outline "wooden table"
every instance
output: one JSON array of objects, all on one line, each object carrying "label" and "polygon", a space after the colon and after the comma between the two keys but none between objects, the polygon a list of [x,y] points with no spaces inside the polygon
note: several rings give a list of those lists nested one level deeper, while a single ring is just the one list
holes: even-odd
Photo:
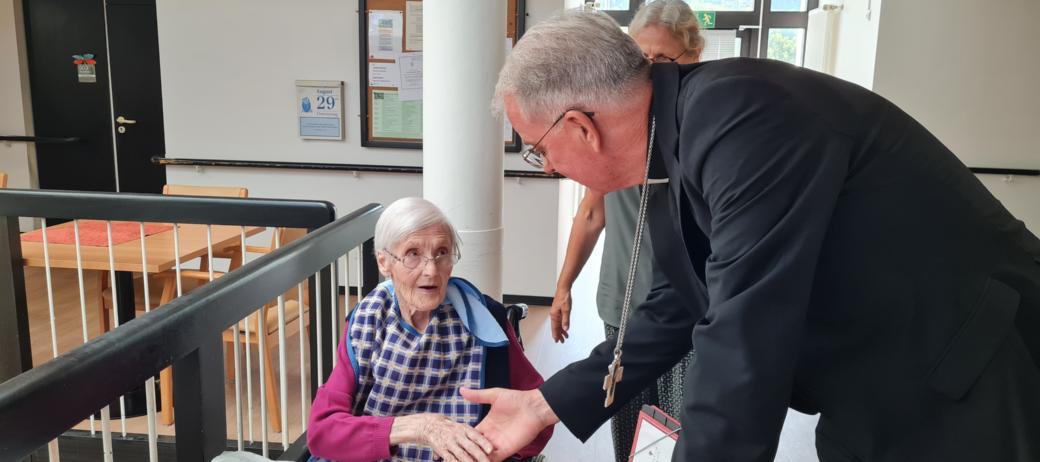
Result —
[{"label": "wooden table", "polygon": [[[141,248],[141,240],[137,239],[113,246],[114,269],[118,272],[141,272],[156,273],[173,269],[176,262],[174,250],[174,234],[172,229],[168,231],[146,236],[145,240],[146,266],[142,267]],[[205,257],[208,253],[207,246],[206,225],[194,224],[179,224],[178,228],[179,260],[182,264],[198,257]],[[89,246],[81,245],[80,250],[83,270],[110,270],[108,246]],[[75,245],[48,243],[50,267],[77,269]],[[241,230],[240,226],[212,225],[212,242],[214,250],[240,244]],[[43,243],[22,241],[23,265],[31,267],[44,267]],[[264,227],[245,227],[246,237],[265,231]],[[49,227],[48,229],[74,226],[69,222]]]},{"label": "wooden table", "polygon": [[[146,236],[144,240],[146,259],[142,266],[141,242],[139,238],[113,246],[112,261],[110,266],[108,246],[94,246],[80,245],[80,259],[83,270],[116,271],[115,296],[120,300],[135,300],[133,278],[133,273],[145,272],[152,274],[173,270],[178,260],[181,264],[199,257],[208,256],[207,225],[197,224],[178,224],[178,252],[174,252],[174,231],[170,230]],[[60,244],[48,242],[50,268],[77,269],[76,248],[75,244]],[[237,247],[241,244],[242,226],[212,225],[211,238],[213,250],[231,247]],[[29,267],[45,267],[44,251],[42,242],[29,242],[21,241],[23,265]],[[144,394],[142,388],[128,395],[126,401],[127,417],[146,414]],[[125,323],[135,317],[135,303],[118,303],[118,317]],[[167,400],[162,406],[164,423],[172,424],[172,407]],[[169,396],[165,389],[172,386],[172,378],[166,370],[162,381],[164,392],[159,396]],[[245,227],[244,232],[247,237],[264,232],[265,227]],[[48,230],[74,226],[72,221],[48,227]],[[118,405],[112,408],[113,416],[118,415]],[[239,262],[233,262],[232,268],[237,267]]]}]

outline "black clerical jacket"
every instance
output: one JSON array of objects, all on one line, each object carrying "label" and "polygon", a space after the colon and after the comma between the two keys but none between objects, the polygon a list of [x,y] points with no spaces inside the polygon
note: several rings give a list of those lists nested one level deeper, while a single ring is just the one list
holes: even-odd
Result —
[{"label": "black clerical jacket", "polygon": [[701,462],[769,461],[773,458],[788,407],[820,415],[816,446],[823,461],[1040,461],[1040,241],[1015,219],[944,145],[909,116],[878,95],[841,80],[774,61],[733,59],[686,66],[654,65],[652,115],[657,120],[653,175],[668,177],[667,185],[652,186],[648,223],[656,261],[654,290],[633,313],[624,343],[624,374],[614,406],[604,409],[601,388],[614,343],[604,342],[585,360],[572,364],[548,380],[540,389],[562,422],[579,438],[587,438],[624,403],[694,347],[698,358],[687,372],[681,435],[674,460]]}]

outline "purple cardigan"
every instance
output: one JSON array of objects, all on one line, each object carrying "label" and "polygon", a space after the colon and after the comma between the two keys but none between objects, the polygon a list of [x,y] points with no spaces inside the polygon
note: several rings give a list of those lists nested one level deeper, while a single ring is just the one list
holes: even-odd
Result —
[{"label": "purple cardigan", "polygon": [[[368,462],[391,458],[392,454],[389,438],[394,416],[355,416],[352,412],[356,384],[354,371],[346,352],[346,335],[338,347],[337,362],[327,382],[319,388],[312,405],[307,434],[308,448],[312,455],[339,462]],[[509,339],[508,351],[510,388],[522,390],[536,389],[543,383],[543,379],[524,355],[511,326],[505,325],[506,333]],[[542,431],[535,440],[515,455],[520,458],[535,456],[544,448],[552,434],[552,426]],[[345,330],[349,334],[349,325]]]}]

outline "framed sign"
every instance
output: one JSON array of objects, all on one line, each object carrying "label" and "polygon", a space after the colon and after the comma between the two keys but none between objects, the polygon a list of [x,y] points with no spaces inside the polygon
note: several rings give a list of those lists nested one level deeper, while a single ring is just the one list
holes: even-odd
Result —
[{"label": "framed sign", "polygon": [[301,139],[339,140],[344,140],[343,119],[343,81],[296,80],[296,102],[298,117],[298,132]]},{"label": "framed sign", "polygon": [[[406,148],[422,149],[422,40],[423,2],[419,0],[359,0],[359,17],[361,124],[361,145],[367,147]],[[508,0],[505,36],[502,43],[509,51],[524,31],[525,0]],[[503,128],[503,141],[508,152],[519,152],[521,139],[506,122]]]}]

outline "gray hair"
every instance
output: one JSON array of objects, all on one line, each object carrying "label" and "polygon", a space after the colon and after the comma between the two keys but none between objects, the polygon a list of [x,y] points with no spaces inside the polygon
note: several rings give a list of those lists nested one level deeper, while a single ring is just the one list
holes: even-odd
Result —
[{"label": "gray hair", "polygon": [[374,244],[376,252],[386,249],[391,249],[417,231],[433,226],[442,225],[451,237],[453,251],[458,253],[460,240],[456,230],[441,210],[431,202],[417,197],[406,197],[392,202],[382,213],[376,224],[374,234]]},{"label": "gray hair", "polygon": [[629,98],[640,82],[648,81],[650,65],[634,40],[623,32],[618,24],[605,13],[593,11],[565,11],[536,25],[526,32],[512,51],[499,75],[493,108],[497,114],[502,111],[502,98],[508,94],[516,99],[521,113],[527,118],[551,118],[564,110],[572,108],[586,110],[615,106]]},{"label": "gray hair", "polygon": [[644,4],[637,12],[630,23],[629,32],[634,38],[644,27],[651,25],[662,26],[684,45],[687,51],[694,50],[702,50],[705,41],[700,34],[700,22],[688,4],[682,0],[655,0]]}]

